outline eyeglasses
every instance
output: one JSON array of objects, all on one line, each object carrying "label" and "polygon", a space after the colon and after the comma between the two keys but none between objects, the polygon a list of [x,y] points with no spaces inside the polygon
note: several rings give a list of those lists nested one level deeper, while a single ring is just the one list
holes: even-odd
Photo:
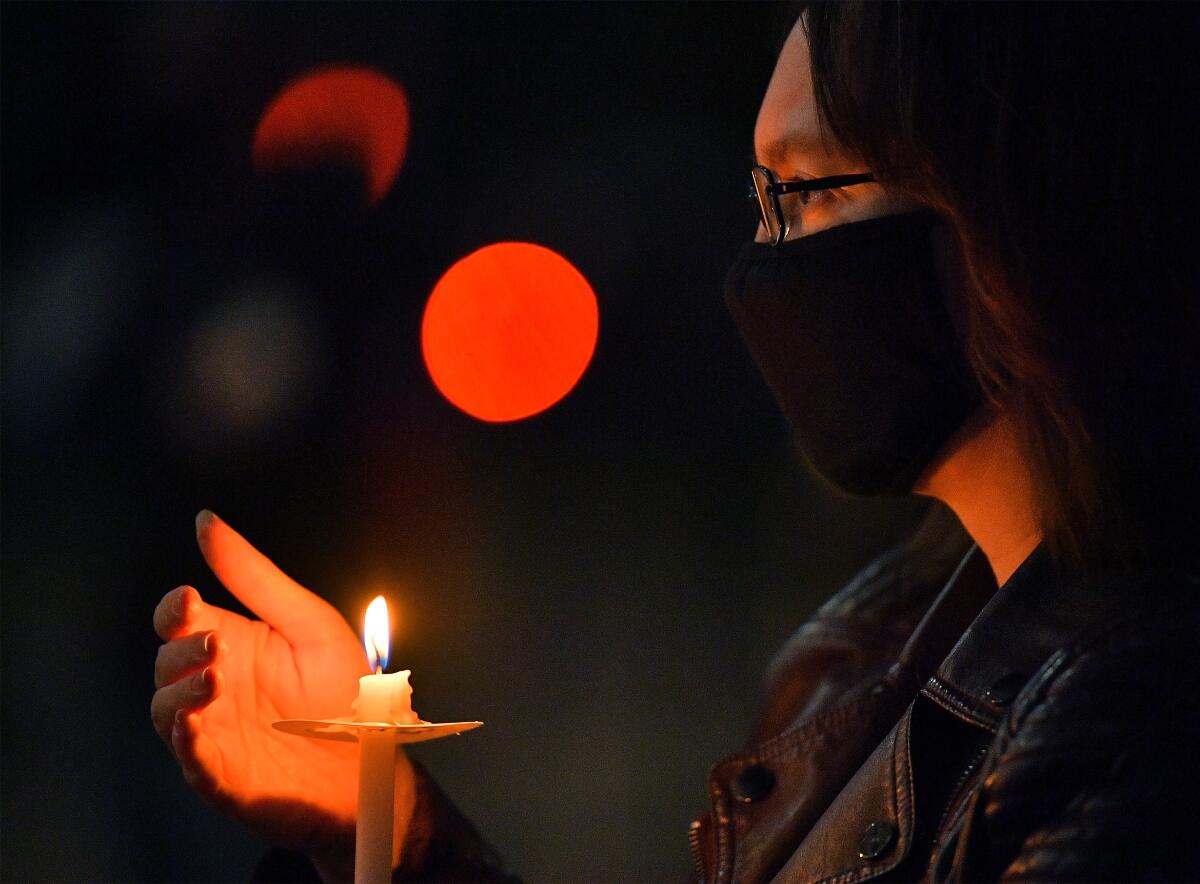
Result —
[{"label": "eyeglasses", "polygon": [[[870,173],[846,174],[806,180],[778,181],[773,172],[764,166],[753,166],[750,173],[751,179],[748,198],[757,201],[762,223],[772,246],[779,246],[791,233],[800,230],[800,208],[808,204],[812,193],[864,183],[875,182],[875,176]],[[795,194],[792,199],[780,200],[781,195]]]}]

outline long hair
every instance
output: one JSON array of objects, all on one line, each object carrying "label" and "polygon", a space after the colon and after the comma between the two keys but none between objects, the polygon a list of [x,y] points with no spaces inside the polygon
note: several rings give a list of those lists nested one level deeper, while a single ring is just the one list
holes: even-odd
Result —
[{"label": "long hair", "polygon": [[1196,564],[1200,556],[1200,329],[1196,163],[1200,105],[1200,6],[1163,4],[821,2],[805,4],[803,23],[809,36],[815,96],[824,129],[871,167],[942,214],[957,233],[974,286],[968,297],[965,349],[987,397],[1012,417],[1032,476],[1043,533],[1056,561],[1079,572]]}]

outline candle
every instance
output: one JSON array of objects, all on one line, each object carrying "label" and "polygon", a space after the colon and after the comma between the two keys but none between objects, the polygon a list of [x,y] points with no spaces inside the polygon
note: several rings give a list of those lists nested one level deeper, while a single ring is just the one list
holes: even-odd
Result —
[{"label": "candle", "polygon": [[358,732],[360,749],[356,831],[355,884],[377,884],[391,880],[394,814],[394,787],[396,743],[393,727],[398,724],[417,724],[420,720],[411,709],[411,688],[408,681],[410,670],[388,674],[382,673],[388,662],[390,632],[386,601],[379,595],[369,605],[365,619],[363,636],[368,662],[374,673],[360,678],[358,697],[353,706],[356,722],[379,723],[380,730],[365,728]]},{"label": "candle", "polygon": [[383,596],[377,596],[368,607],[364,621],[364,645],[369,666],[376,673],[359,678],[359,694],[353,706],[356,721],[389,724],[418,724],[420,720],[411,708],[412,691],[409,683],[410,669],[388,674],[382,672],[388,662],[390,646],[390,626],[386,601]]},{"label": "candle", "polygon": [[482,725],[481,721],[466,721],[433,723],[420,719],[412,710],[408,670],[390,674],[383,673],[388,661],[390,628],[385,601],[381,595],[373,600],[366,613],[363,637],[368,662],[373,674],[359,678],[359,695],[352,705],[353,716],[327,719],[289,719],[274,722],[272,726],[282,732],[314,739],[358,742],[360,746],[354,881],[358,884],[383,884],[391,879],[394,817],[394,790],[396,745],[426,741],[471,730]]}]

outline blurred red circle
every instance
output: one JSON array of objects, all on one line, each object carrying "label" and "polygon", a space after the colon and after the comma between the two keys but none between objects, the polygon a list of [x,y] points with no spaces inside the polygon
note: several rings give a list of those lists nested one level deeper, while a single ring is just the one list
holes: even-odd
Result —
[{"label": "blurred red circle", "polygon": [[508,242],[489,245],[459,260],[442,276],[429,297],[422,324],[422,347],[427,368],[435,385],[449,401],[471,416],[490,422],[514,421],[541,412],[556,403],[573,388],[590,362],[598,335],[598,308],[594,292],[582,274],[564,258],[548,248],[528,243]]},{"label": "blurred red circle", "polygon": [[363,173],[368,201],[374,205],[387,193],[399,172],[407,147],[409,132],[408,102],[403,89],[384,74],[368,67],[334,66],[314,69],[289,82],[272,100],[262,115],[253,139],[252,156],[256,172],[270,172],[335,163],[349,164]]}]

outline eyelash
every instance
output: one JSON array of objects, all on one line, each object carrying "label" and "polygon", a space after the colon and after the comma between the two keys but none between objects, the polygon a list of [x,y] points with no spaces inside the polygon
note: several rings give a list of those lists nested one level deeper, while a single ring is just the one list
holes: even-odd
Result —
[{"label": "eyelash", "polygon": [[829,190],[823,190],[813,191],[807,194],[808,198],[806,201],[801,203],[802,207],[806,208],[816,203],[826,202],[836,198],[834,188]]}]

